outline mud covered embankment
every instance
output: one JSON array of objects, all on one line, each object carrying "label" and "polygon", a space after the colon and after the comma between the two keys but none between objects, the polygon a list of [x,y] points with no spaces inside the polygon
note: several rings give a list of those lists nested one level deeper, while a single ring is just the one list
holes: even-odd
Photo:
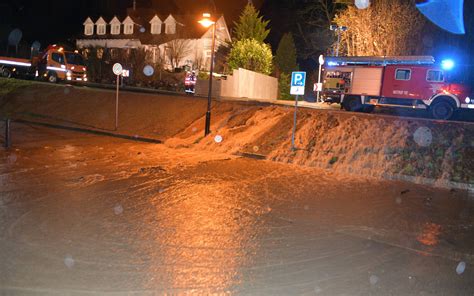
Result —
[{"label": "mud covered embankment", "polygon": [[[293,124],[293,107],[237,102],[213,102],[211,136],[204,138],[203,133],[206,105],[206,99],[188,97],[128,93],[123,92],[120,97],[119,133],[155,138],[164,141],[168,147],[183,147],[225,153],[255,154],[276,161],[326,169],[336,172],[375,177],[408,179],[416,182],[447,186],[459,183],[474,186],[474,124],[437,122],[425,120],[349,113],[324,110],[299,109],[295,152],[291,148],[291,135]],[[109,91],[39,84],[32,84],[0,97],[0,115],[30,120],[102,130],[112,130],[114,126],[115,94]],[[217,143],[213,140],[216,135],[221,135],[224,141]]]}]

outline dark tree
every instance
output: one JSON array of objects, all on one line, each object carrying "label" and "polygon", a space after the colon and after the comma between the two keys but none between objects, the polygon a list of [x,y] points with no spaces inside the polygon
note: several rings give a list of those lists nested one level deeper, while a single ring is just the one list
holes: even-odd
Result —
[{"label": "dark tree", "polygon": [[276,52],[275,62],[279,72],[283,72],[288,74],[294,71],[298,70],[296,49],[292,33],[285,33],[281,39]]}]

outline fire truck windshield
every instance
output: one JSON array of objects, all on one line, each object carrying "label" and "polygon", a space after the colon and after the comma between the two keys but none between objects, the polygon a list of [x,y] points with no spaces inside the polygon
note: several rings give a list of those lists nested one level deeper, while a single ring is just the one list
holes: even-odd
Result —
[{"label": "fire truck windshield", "polygon": [[74,53],[70,53],[66,52],[65,54],[66,60],[68,64],[84,66],[85,64],[83,59],[81,55]]}]

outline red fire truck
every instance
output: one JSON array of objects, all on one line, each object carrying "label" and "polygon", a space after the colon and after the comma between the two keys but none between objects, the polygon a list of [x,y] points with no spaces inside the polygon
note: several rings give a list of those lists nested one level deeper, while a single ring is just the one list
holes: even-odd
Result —
[{"label": "red fire truck", "polygon": [[463,108],[468,109],[474,109],[474,97],[470,98],[470,89],[465,85],[448,82],[446,67],[436,64],[434,58],[430,56],[406,56],[390,57],[330,57],[326,58],[322,76],[323,80],[321,95],[324,101],[331,103],[340,103],[342,108],[349,111],[371,112],[375,106],[388,107],[400,107],[429,110],[435,119],[450,119],[456,111]]},{"label": "red fire truck", "polygon": [[41,78],[46,79],[50,82],[55,83],[60,80],[71,81],[87,81],[87,70],[82,56],[76,51],[75,52],[65,51],[63,47],[55,45],[50,45],[44,52],[38,56],[32,58],[31,60],[0,56],[0,76],[10,78],[8,77],[31,78]]}]

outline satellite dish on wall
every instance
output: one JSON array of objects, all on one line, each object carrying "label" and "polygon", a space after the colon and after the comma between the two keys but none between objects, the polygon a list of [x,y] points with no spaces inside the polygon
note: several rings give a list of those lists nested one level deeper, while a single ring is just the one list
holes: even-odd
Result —
[{"label": "satellite dish on wall", "polygon": [[39,52],[41,45],[39,41],[34,41],[31,46],[31,58],[33,58],[35,56],[39,54]]},{"label": "satellite dish on wall", "polygon": [[[22,32],[20,29],[16,28],[17,29],[12,30],[9,35],[8,38],[8,47],[13,46],[16,48],[16,52],[18,52],[18,45],[20,42],[22,38]],[[7,50],[8,52],[8,49]]]},{"label": "satellite dish on wall", "polygon": [[18,46],[18,45],[22,38],[22,31],[19,29],[15,29],[11,31],[8,38],[8,42],[9,46]]},{"label": "satellite dish on wall", "polygon": [[31,49],[34,50],[39,51],[41,46],[40,42],[38,41],[34,41],[31,46]]}]

